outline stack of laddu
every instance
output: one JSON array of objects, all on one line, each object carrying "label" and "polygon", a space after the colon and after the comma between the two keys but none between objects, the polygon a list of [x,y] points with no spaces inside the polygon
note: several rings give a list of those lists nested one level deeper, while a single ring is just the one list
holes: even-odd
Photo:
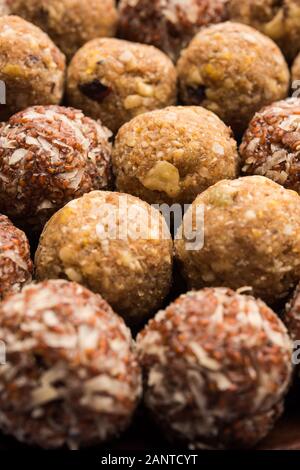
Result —
[{"label": "stack of laddu", "polygon": [[[300,227],[300,98],[289,97],[290,79],[299,80],[299,26],[292,18],[293,1],[278,2],[205,0],[131,0],[75,1],[1,0],[0,5],[0,79],[6,88],[6,104],[0,105],[0,339],[6,345],[6,363],[0,366],[0,430],[24,443],[45,448],[79,448],[109,442],[130,426],[138,406],[147,408],[156,424],[170,441],[195,449],[219,449],[253,447],[269,433],[284,410],[284,400],[293,379],[292,342],[299,337]],[[190,204],[178,231],[163,217],[167,207],[180,210]],[[192,233],[204,236],[204,244],[190,249],[189,220]],[[204,226],[193,219],[200,208],[204,214]],[[278,307],[287,302],[282,322]]]}]

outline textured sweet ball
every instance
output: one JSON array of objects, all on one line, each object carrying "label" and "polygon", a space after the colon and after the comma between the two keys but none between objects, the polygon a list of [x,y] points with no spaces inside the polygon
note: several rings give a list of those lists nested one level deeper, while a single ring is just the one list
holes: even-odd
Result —
[{"label": "textured sweet ball", "polygon": [[114,39],[107,38],[90,41],[77,52],[72,60],[68,70],[67,90],[69,103],[81,109],[88,115],[94,118],[100,118],[104,125],[115,132],[126,122],[141,113],[175,104],[177,92],[176,82],[177,78],[175,68],[169,58],[161,51],[151,46]]},{"label": "textured sweet ball", "polygon": [[95,189],[106,189],[110,186],[111,174],[111,145],[108,139],[111,133],[99,123],[84,116],[82,112],[74,109],[55,106],[35,106],[27,109],[11,117],[9,121],[0,128],[0,211],[8,215],[20,226],[33,230],[39,230],[53,213],[69,201],[85,193]]},{"label": "textured sweet ball", "polygon": [[289,71],[283,55],[277,46],[272,40],[250,27],[245,25],[228,22],[205,28],[195,36],[188,47],[182,53],[177,66],[179,81],[180,96],[184,104],[193,105],[201,105],[216,113],[226,124],[230,126],[238,136],[245,130],[250,120],[256,112],[264,106],[288,96],[289,82]]},{"label": "textured sweet ball", "polygon": [[12,13],[17,15],[38,26],[47,33],[57,45],[66,55],[70,59],[78,49],[90,40],[99,37],[105,37],[114,36],[117,26],[117,13],[115,0],[89,0],[87,3],[80,0],[7,0]]},{"label": "textured sweet ball", "polygon": [[36,274],[38,279],[65,278],[79,282],[94,291],[101,294],[112,306],[120,314],[131,324],[141,322],[160,307],[163,300],[169,291],[172,273],[172,240],[164,219],[158,211],[136,197],[118,193],[95,191],[71,202],[53,216],[44,229],[36,255]]},{"label": "textured sweet ball", "polygon": [[234,21],[249,24],[274,40],[285,54],[289,61],[293,59],[300,49],[299,45],[300,37],[300,27],[298,19],[300,14],[300,5],[299,0],[233,0],[229,0],[227,5],[229,17]]},{"label": "textured sweet ball", "polygon": [[5,296],[19,292],[23,286],[31,282],[32,278],[33,265],[30,256],[30,249],[28,241],[25,234],[14,226],[6,216],[0,215],[0,289],[0,299],[2,300]]},{"label": "textured sweet ball", "polygon": [[286,326],[291,337],[294,341],[300,341],[300,284],[298,284],[291,298],[286,305],[285,311],[283,316],[283,320]]},{"label": "textured sweet ball", "polygon": [[198,194],[221,179],[233,179],[238,176],[239,168],[239,160],[236,143],[232,136],[232,131],[215,115],[202,107],[169,107],[162,110],[158,110],[143,114],[138,116],[122,127],[117,134],[113,155],[113,163],[117,189],[123,192],[133,194],[150,203],[192,203]]},{"label": "textured sweet ball", "polygon": [[12,435],[22,442],[38,445],[45,448],[56,448],[66,445],[73,449],[103,442],[117,435],[126,428],[130,421],[140,396],[140,371],[133,349],[133,342],[129,331],[122,320],[100,296],[92,293],[78,284],[57,280],[29,286],[20,293],[9,297],[0,305],[0,337],[6,344],[6,364],[0,367],[0,402],[1,406],[0,427],[2,432]]},{"label": "textured sweet ball", "polygon": [[[247,286],[252,288],[254,295],[263,299],[271,305],[280,299],[285,298],[300,280],[300,197],[296,192],[288,190],[263,176],[250,176],[231,181],[222,181],[213,186],[197,197],[186,215],[179,233],[184,235],[176,241],[176,252],[190,287],[197,288],[208,286],[228,286],[235,289]],[[194,224],[192,233],[187,222],[196,216],[200,209],[204,210],[204,223]],[[199,238],[199,233],[204,236],[204,246],[195,248],[190,243],[191,233]]]},{"label": "textured sweet ball", "polygon": [[119,32],[120,36],[131,41],[151,44],[159,48],[169,55],[171,59],[176,60],[180,52],[200,29],[201,27],[206,26],[211,23],[218,23],[227,20],[226,0],[148,0],[121,0],[119,6]]},{"label": "textured sweet ball", "polygon": [[[16,112],[32,105],[39,105],[60,104],[63,94],[65,75],[65,57],[45,33],[35,26],[16,16],[2,16],[0,20],[0,80],[5,83],[6,93],[5,104],[0,105],[0,119],[4,120]],[[2,89],[1,103],[5,100]]]},{"label": "textured sweet ball", "polygon": [[267,434],[283,410],[283,399],[290,382],[292,370],[292,345],[285,327],[275,313],[261,301],[249,296],[242,295],[225,288],[210,288],[200,291],[194,291],[182,296],[154,318],[138,336],[137,344],[138,356],[143,369],[144,381],[144,397],[146,405],[169,438],[183,441],[193,448],[211,448],[252,447]]},{"label": "textured sweet ball", "polygon": [[253,117],[244,136],[240,148],[240,152],[242,159],[242,169],[244,173],[249,175],[256,174],[265,176],[290,189],[292,189],[300,193],[300,141],[299,137],[300,123],[300,98],[291,98],[284,101],[277,102],[269,106],[264,108]]}]

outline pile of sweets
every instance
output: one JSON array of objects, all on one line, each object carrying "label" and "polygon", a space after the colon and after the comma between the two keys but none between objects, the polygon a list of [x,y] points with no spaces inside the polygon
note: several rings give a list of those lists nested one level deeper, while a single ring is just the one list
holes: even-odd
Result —
[{"label": "pile of sweets", "polygon": [[284,411],[284,401],[293,381],[293,341],[300,340],[300,100],[296,85],[300,78],[300,6],[297,0],[151,0],[0,0],[0,342],[5,345],[5,361],[0,366],[0,432],[26,444],[48,448],[68,447],[74,449],[104,444],[116,438],[134,422],[137,408],[146,409],[154,424],[171,443],[197,449],[253,448],[268,434]]}]

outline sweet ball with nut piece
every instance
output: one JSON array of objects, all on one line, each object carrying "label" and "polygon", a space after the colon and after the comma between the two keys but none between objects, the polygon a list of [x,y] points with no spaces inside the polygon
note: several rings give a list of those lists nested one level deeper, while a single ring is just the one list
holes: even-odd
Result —
[{"label": "sweet ball with nut piece", "polygon": [[[26,21],[16,16],[2,16],[0,20],[0,80],[5,83],[6,93],[6,104],[0,104],[0,119],[4,120],[16,112],[33,105],[40,105],[59,104],[63,96],[65,76],[65,57],[48,36],[37,27]],[[5,97],[1,96],[1,103]]]},{"label": "sweet ball with nut piece", "polygon": [[284,101],[277,102],[264,108],[253,117],[245,134],[240,149],[240,153],[242,160],[242,170],[244,174],[251,175],[255,174],[265,176],[286,187],[300,193],[300,164],[299,160],[300,156],[300,140],[299,136],[300,126],[300,98],[290,98]]},{"label": "sweet ball with nut piece", "polygon": [[175,439],[189,445],[192,449],[218,449],[244,447],[252,447],[267,434],[283,411],[283,400],[291,380],[292,370],[292,344],[285,327],[276,314],[260,300],[240,294],[226,288],[208,288],[201,291],[194,291],[182,296],[154,318],[138,336],[137,341],[138,356],[143,370],[144,384],[144,402],[169,439]]},{"label": "sweet ball with nut piece", "polygon": [[128,0],[121,0],[119,6],[119,32],[120,36],[131,41],[143,43],[151,44],[161,49],[173,60],[177,59],[181,50],[186,46],[193,37],[202,27],[212,23],[218,23],[227,20],[226,0]]},{"label": "sweet ball with nut piece", "polygon": [[279,46],[289,61],[293,60],[295,56],[300,50],[300,26],[299,22],[300,10],[300,0],[229,0],[227,4],[228,14],[231,20],[241,23],[245,23],[260,31],[274,40]]},{"label": "sweet ball with nut piece", "polygon": [[7,217],[3,215],[0,215],[0,290],[0,300],[2,300],[5,296],[19,292],[26,284],[30,283],[32,279],[33,265],[30,256],[30,249],[28,240],[24,232],[15,227]]},{"label": "sweet ball with nut piece", "polygon": [[0,211],[8,215],[19,225],[31,231],[40,230],[53,213],[69,201],[87,192],[97,189],[106,189],[110,186],[111,178],[111,146],[109,139],[111,132],[99,123],[85,116],[81,111],[57,106],[35,106],[27,109],[11,117],[9,121],[0,127]]},{"label": "sweet ball with nut piece", "polygon": [[95,191],[69,203],[52,217],[43,231],[35,258],[37,279],[42,280],[54,278],[65,278],[82,283],[93,291],[101,294],[130,325],[140,324],[159,308],[170,288],[172,273],[173,242],[165,220],[159,211],[135,197],[119,193]]},{"label": "sweet ball with nut piece", "polygon": [[141,391],[140,371],[135,354],[131,335],[123,321],[100,296],[92,293],[78,284],[62,280],[56,280],[28,286],[19,294],[11,296],[0,304],[0,339],[6,342],[6,364],[0,367],[0,428],[3,433],[11,435],[24,443],[37,445],[46,448],[55,448],[67,446],[73,449],[103,442],[116,436],[128,426],[139,399]]},{"label": "sweet ball with nut piece", "polygon": [[118,18],[115,0],[90,0],[87,2],[79,0],[7,0],[10,9],[13,14],[17,15],[38,26],[48,34],[55,43],[66,55],[70,59],[78,49],[90,40],[99,37],[106,37],[113,36],[116,32]]},{"label": "sweet ball with nut piece", "polygon": [[124,41],[112,38],[91,40],[79,50],[72,60],[68,70],[67,87],[68,102],[73,106],[78,107],[93,118],[100,118],[104,125],[115,132],[125,123],[137,115],[145,112],[175,104],[177,96],[176,75],[176,70],[170,59],[161,51],[151,46]]},{"label": "sweet ball with nut piece", "polygon": [[113,166],[118,190],[135,195],[150,203],[178,203],[185,204],[192,203],[198,194],[221,179],[235,179],[239,173],[239,160],[236,143],[232,136],[232,131],[215,115],[202,107],[169,107],[162,110],[158,110],[143,114],[136,117],[120,129],[116,137],[113,153]]},{"label": "sweet ball with nut piece", "polygon": [[[251,176],[229,181],[222,181],[211,187],[197,197],[185,217],[193,221],[193,229],[203,231],[205,245],[200,249],[189,250],[184,218],[183,226],[183,237],[175,242],[177,256],[190,287],[197,288],[208,286],[227,286],[236,289],[246,286],[251,287],[254,295],[261,298],[271,305],[288,296],[300,278],[300,197],[296,192],[288,190],[263,176]],[[195,226],[195,215],[200,207],[204,209],[204,225]]]},{"label": "sweet ball with nut piece", "polygon": [[273,102],[287,97],[289,88],[289,69],[281,52],[273,41],[251,27],[235,23],[227,22],[208,27],[201,30],[182,53],[177,65],[180,95],[183,103],[190,105],[201,105],[216,113],[227,125],[231,126],[236,135],[240,136],[245,129],[256,111]]}]

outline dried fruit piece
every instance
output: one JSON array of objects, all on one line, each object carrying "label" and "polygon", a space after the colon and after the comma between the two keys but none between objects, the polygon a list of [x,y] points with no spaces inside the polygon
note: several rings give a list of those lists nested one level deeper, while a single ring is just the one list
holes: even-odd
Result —
[{"label": "dried fruit piece", "polygon": [[89,98],[98,102],[102,102],[111,92],[112,90],[111,88],[107,86],[102,84],[98,79],[95,79],[90,82],[86,83],[83,83],[78,85],[79,89],[83,94]]},{"label": "dried fruit piece", "polygon": [[189,97],[189,100],[191,104],[200,105],[206,98],[206,86],[202,85],[198,85],[196,86],[189,86],[187,89],[187,93]]}]

